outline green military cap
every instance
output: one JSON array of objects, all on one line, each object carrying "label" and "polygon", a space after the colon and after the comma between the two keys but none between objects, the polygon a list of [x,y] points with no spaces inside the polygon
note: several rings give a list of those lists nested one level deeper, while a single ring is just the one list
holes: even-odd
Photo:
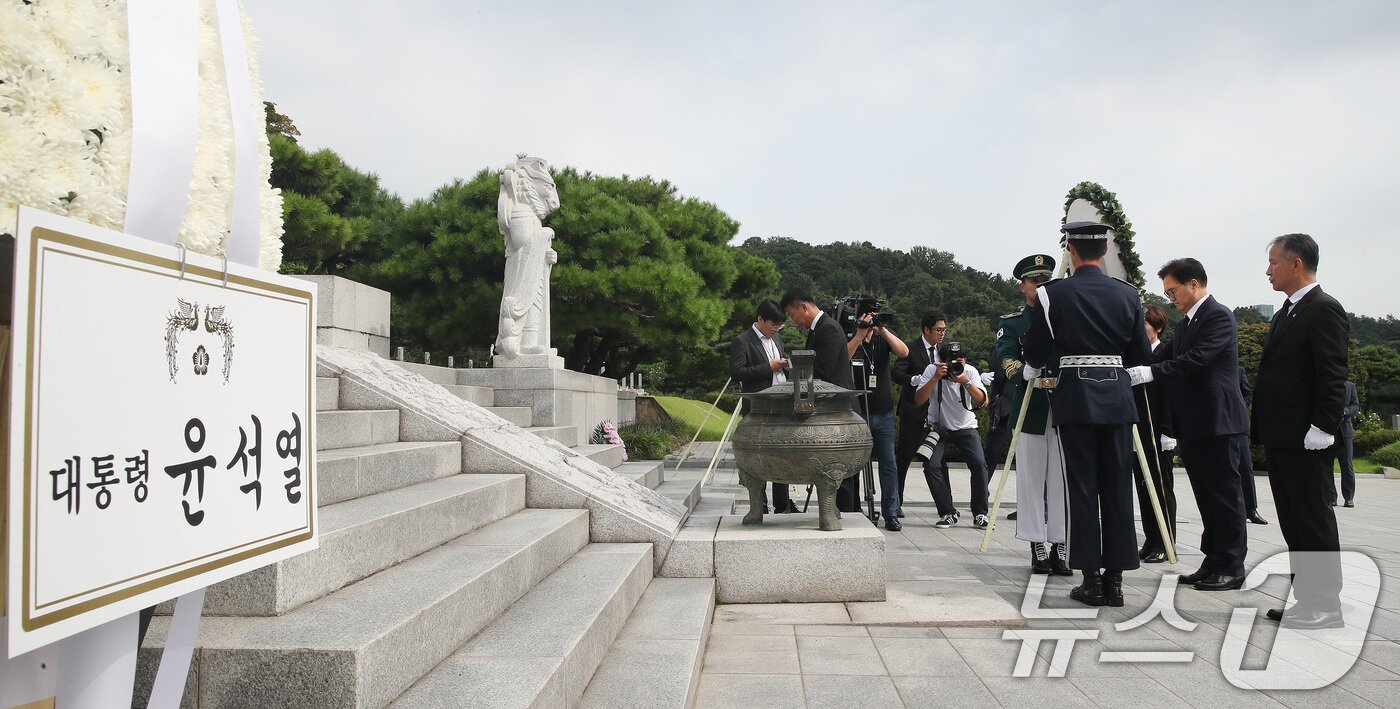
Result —
[{"label": "green military cap", "polygon": [[1048,276],[1053,273],[1056,263],[1053,257],[1043,254],[1036,254],[1022,259],[1014,266],[1013,277],[1020,280],[1035,276]]}]

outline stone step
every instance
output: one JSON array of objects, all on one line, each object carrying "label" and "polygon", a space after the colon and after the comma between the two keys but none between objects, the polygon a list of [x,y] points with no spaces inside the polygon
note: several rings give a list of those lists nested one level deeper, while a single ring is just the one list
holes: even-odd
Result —
[{"label": "stone step", "polygon": [[530,407],[493,407],[487,406],[486,409],[492,413],[518,426],[525,427],[531,426],[533,414]]},{"label": "stone step", "polygon": [[373,445],[398,441],[399,429],[399,412],[393,409],[387,410],[345,410],[323,411],[317,413],[317,450],[325,450]]},{"label": "stone step", "polygon": [[579,445],[579,436],[577,428],[573,426],[532,426],[525,429],[530,432],[541,437],[555,440],[567,447],[573,448]]},{"label": "stone step", "polygon": [[660,461],[633,461],[620,464],[613,468],[614,472],[639,484],[655,490],[665,479],[663,467]]},{"label": "stone step", "polygon": [[393,707],[564,707],[575,705],[652,578],[652,548],[650,544],[590,544],[518,601],[514,606],[396,700]]},{"label": "stone step", "polygon": [[208,616],[259,616],[280,615],[462,535],[502,519],[525,508],[525,479],[523,475],[453,475],[321,508],[318,549],[261,568],[209,588],[203,611]]},{"label": "stone step", "polygon": [[465,400],[483,407],[494,407],[494,390],[488,387],[452,384],[448,384],[443,386],[451,393]]},{"label": "stone step", "polygon": [[625,451],[623,446],[615,444],[586,444],[573,446],[576,451],[594,461],[606,467],[614,469],[623,464],[623,458]]},{"label": "stone step", "polygon": [[461,472],[461,443],[457,441],[445,442],[397,442],[323,451],[318,454],[318,505],[325,506],[398,488],[429,480],[447,477]]},{"label": "stone step", "polygon": [[697,478],[676,478],[664,482],[656,488],[657,492],[684,505],[688,511],[693,510],[701,498],[701,481]]},{"label": "stone step", "polygon": [[691,511],[691,518],[730,515],[735,514],[736,510],[735,494],[731,493],[710,491],[704,492],[702,497]]},{"label": "stone step", "polygon": [[339,381],[338,377],[316,377],[316,411],[328,411],[338,409]]},{"label": "stone step", "polygon": [[715,605],[714,579],[654,578],[602,663],[577,706],[581,709],[684,709],[693,705]]},{"label": "stone step", "polygon": [[[444,386],[456,384],[457,379],[456,370],[437,365],[426,365],[419,363],[395,361],[395,364],[409,371],[420,375],[436,384]],[[437,360],[445,363],[445,356]]]},{"label": "stone step", "polygon": [[[588,543],[588,516],[585,510],[526,510],[438,547],[279,617],[205,617],[201,622],[190,679],[198,693],[199,707],[283,707],[368,708],[385,706],[441,662]],[[169,627],[169,618],[156,617],[142,648],[138,677],[150,677]],[[148,680],[137,689],[138,705],[149,692]]]}]

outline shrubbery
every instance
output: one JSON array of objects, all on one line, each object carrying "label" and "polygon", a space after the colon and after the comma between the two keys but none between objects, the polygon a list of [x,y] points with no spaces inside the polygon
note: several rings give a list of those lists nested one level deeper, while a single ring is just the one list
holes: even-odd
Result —
[{"label": "shrubbery", "polygon": [[1400,431],[1388,429],[1356,431],[1353,441],[1353,455],[1357,457],[1371,457],[1373,453],[1384,447],[1400,442]]},{"label": "shrubbery", "polygon": [[634,460],[660,460],[681,447],[687,442],[679,425],[673,421],[669,423],[632,424],[621,427],[618,432],[624,441],[630,458]]},{"label": "shrubbery", "polygon": [[1368,456],[1371,461],[1377,465],[1394,468],[1400,468],[1400,440],[1382,447],[1374,451]]}]

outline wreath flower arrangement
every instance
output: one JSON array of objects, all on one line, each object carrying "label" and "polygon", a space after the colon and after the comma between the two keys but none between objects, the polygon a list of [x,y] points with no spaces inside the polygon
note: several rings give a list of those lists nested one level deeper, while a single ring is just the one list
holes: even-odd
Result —
[{"label": "wreath flower arrangement", "polygon": [[[0,235],[15,231],[17,205],[23,204],[119,231],[123,230],[131,156],[132,123],[126,0],[5,0],[0,3],[0,177]],[[197,141],[193,173],[178,241],[192,251],[212,255],[223,253],[232,213],[233,139],[226,80],[212,0],[200,0]],[[260,178],[259,268],[275,271],[281,261],[282,203],[280,192],[269,185],[271,158],[265,133],[257,132]],[[246,13],[241,13],[255,105],[261,106],[263,94],[257,71],[257,46]]]}]

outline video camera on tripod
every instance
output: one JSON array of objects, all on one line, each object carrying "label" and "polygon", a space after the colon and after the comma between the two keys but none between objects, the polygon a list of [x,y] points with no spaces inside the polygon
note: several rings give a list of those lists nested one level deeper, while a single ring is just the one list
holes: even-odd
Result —
[{"label": "video camera on tripod", "polygon": [[[861,294],[848,296],[838,299],[823,311],[841,325],[848,339],[853,336],[857,330],[867,328],[871,326],[888,327],[893,324],[894,313],[882,310],[887,301],[870,295]],[[873,323],[867,324],[859,320],[867,313],[874,313]]]}]

